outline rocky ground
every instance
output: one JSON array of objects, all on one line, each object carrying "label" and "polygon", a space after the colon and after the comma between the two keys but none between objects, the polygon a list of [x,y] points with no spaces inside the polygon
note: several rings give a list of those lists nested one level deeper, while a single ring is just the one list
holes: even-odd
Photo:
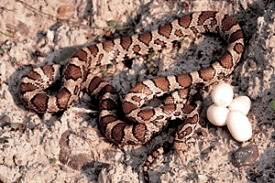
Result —
[{"label": "rocky ground", "polygon": [[[207,107],[212,104],[206,90],[204,94],[205,99],[201,113],[201,120],[185,158],[182,161],[173,149],[161,156],[149,171],[150,182],[213,182],[217,183],[222,182],[275,182],[275,137],[274,126],[275,114],[270,104],[275,98],[275,77],[274,73],[275,63],[275,3],[271,0],[255,0],[217,1],[211,0],[191,1],[166,1],[162,0],[152,1],[112,0],[104,1],[96,0],[92,1],[75,0],[45,1],[31,0],[27,1],[15,0],[1,0],[0,7],[0,148],[0,182],[99,182],[103,183],[144,182],[142,169],[148,153],[165,140],[170,139],[170,132],[166,131],[147,144],[139,147],[128,146],[121,149],[110,144],[99,131],[97,125],[96,109],[91,100],[86,94],[81,94],[81,100],[62,114],[56,115],[47,114],[40,116],[30,111],[23,106],[18,97],[18,88],[21,77],[29,71],[33,65],[38,66],[55,63],[64,64],[69,56],[81,46],[97,42],[112,37],[118,37],[151,30],[177,17],[193,12],[205,10],[221,11],[232,15],[240,24],[243,30],[245,38],[245,51],[240,63],[230,79],[236,95],[248,95],[252,101],[252,107],[248,115],[253,127],[253,136],[251,140],[240,144],[232,138],[226,128],[216,127],[208,123],[205,114]],[[132,86],[146,78],[152,78],[155,64],[159,66],[159,71],[156,75],[166,75],[186,72],[198,69],[206,65],[212,60],[218,58],[225,45],[220,38],[211,36],[203,36],[187,42],[183,50],[170,54],[165,52],[148,59],[138,58],[133,61],[133,67],[127,69],[118,64],[112,71],[112,77],[108,78],[118,90],[122,98]],[[246,156],[240,155],[239,151],[243,152]],[[173,63],[168,65],[164,63]]]}]

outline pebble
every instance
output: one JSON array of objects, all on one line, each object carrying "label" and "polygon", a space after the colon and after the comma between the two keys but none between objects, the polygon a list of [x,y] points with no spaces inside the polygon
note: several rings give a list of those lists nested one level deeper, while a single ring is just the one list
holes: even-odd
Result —
[{"label": "pebble", "polygon": [[2,127],[6,125],[9,125],[11,122],[11,120],[9,116],[7,115],[2,115],[4,116],[0,117],[0,127]]},{"label": "pebble", "polygon": [[232,153],[232,164],[236,167],[247,166],[251,166],[255,162],[259,155],[258,149],[257,145],[247,145],[249,146],[242,147],[236,151]]}]

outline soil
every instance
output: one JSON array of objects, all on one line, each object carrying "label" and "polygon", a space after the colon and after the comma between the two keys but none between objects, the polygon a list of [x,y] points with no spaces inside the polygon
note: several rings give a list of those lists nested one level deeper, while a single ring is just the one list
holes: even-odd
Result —
[{"label": "soil", "polygon": [[[242,183],[263,182],[275,182],[275,135],[274,128],[275,114],[271,104],[275,97],[275,71],[275,2],[271,0],[238,0],[218,1],[214,0],[186,1],[158,0],[154,1],[110,0],[105,1],[97,0],[75,0],[45,1],[1,0],[0,7],[0,158],[0,182],[52,182],[131,183],[144,182],[143,173],[143,165],[149,153],[158,146],[171,139],[171,129],[165,131],[143,146],[127,146],[119,148],[108,142],[98,129],[96,103],[86,94],[81,94],[79,101],[61,114],[52,114],[38,115],[25,108],[19,99],[18,93],[20,80],[31,68],[51,64],[64,64],[72,53],[83,46],[116,37],[152,30],[163,24],[188,13],[206,10],[219,11],[233,16],[242,27],[245,38],[245,51],[241,60],[231,77],[225,79],[232,84],[235,96],[246,95],[253,101],[248,117],[253,127],[253,136],[249,141],[241,143],[234,140],[226,127],[215,127],[206,120],[206,108],[211,105],[211,99],[208,91],[204,91],[204,101],[200,116],[200,122],[186,152],[182,159],[172,148],[168,153],[161,155],[149,170],[150,182],[199,183],[211,182],[215,183],[226,182]],[[118,89],[122,99],[128,91],[140,81],[160,75],[168,75],[187,72],[200,69],[219,57],[226,45],[219,37],[204,35],[200,37],[188,40],[177,53],[164,51],[149,59],[142,57],[134,59],[130,68],[119,64],[108,72],[108,80]],[[243,149],[248,155],[244,157],[235,157]],[[249,146],[253,147],[253,152],[249,152]],[[149,70],[157,66],[158,70]]]}]

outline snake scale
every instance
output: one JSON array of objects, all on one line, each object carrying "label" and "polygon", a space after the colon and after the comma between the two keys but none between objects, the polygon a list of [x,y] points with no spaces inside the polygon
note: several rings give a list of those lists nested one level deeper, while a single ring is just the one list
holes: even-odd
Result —
[{"label": "snake scale", "polygon": [[[22,78],[19,91],[22,103],[29,109],[40,114],[47,113],[54,113],[65,110],[71,104],[78,99],[80,91],[86,92],[97,99],[99,108],[99,126],[102,133],[109,141],[117,145],[133,144],[134,145],[143,144],[149,141],[153,135],[162,130],[169,120],[180,119],[184,119],[183,123],[178,126],[174,139],[174,146],[176,150],[183,150],[184,143],[190,138],[199,119],[198,111],[201,104],[201,99],[196,99],[195,102],[190,102],[190,87],[199,83],[209,84],[231,74],[242,55],[244,44],[243,34],[239,25],[231,16],[221,13],[213,11],[202,11],[204,12],[191,13],[164,25],[153,31],[115,39],[102,42],[84,47],[72,54],[68,62],[63,68],[61,84],[60,90],[54,95],[50,95],[44,91],[51,86],[60,72],[60,65],[48,65],[41,67],[32,69],[27,75]],[[134,87],[129,92],[125,97],[121,107],[118,94],[113,86],[101,76],[92,74],[94,68],[136,57],[137,56],[149,54],[151,50],[159,51],[183,39],[187,36],[192,35],[196,36],[205,33],[215,33],[220,35],[228,44],[226,50],[217,61],[202,69],[188,73],[176,75],[157,77],[140,82]],[[161,105],[154,107],[145,106],[152,98],[167,95]],[[121,108],[127,119],[126,121],[120,114]]]}]

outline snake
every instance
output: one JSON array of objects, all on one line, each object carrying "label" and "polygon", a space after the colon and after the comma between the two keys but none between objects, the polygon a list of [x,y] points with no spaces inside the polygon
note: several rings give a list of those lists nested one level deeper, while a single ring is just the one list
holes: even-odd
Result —
[{"label": "snake", "polygon": [[[39,114],[50,113],[55,113],[66,110],[72,103],[79,99],[79,95],[82,90],[95,98],[98,106],[98,122],[101,133],[112,143],[120,146],[127,145],[141,145],[146,143],[156,134],[163,130],[169,121],[177,119],[185,119],[177,128],[174,139],[174,147],[178,150],[182,150],[184,145],[194,132],[194,129],[199,120],[199,111],[202,100],[197,93],[192,93],[190,88],[199,84],[211,84],[231,74],[241,58],[244,48],[244,40],[242,30],[239,24],[229,15],[214,11],[203,11],[188,14],[174,20],[155,30],[129,36],[112,39],[86,46],[78,50],[71,55],[67,63],[63,66],[56,64],[39,67],[34,68],[22,77],[19,87],[19,96],[24,106],[30,110]],[[227,44],[224,53],[220,56],[218,60],[199,70],[175,75],[159,76],[142,81],[132,88],[125,96],[122,102],[116,89],[101,75],[94,74],[94,70],[103,66],[110,65],[130,59],[149,54],[153,51],[158,52],[171,46],[176,42],[179,42],[190,35],[194,36],[210,33],[218,34]],[[47,92],[48,88],[54,84],[61,77],[60,89],[54,94]],[[148,106],[146,104],[155,98],[165,96],[161,104],[157,106]]]}]

